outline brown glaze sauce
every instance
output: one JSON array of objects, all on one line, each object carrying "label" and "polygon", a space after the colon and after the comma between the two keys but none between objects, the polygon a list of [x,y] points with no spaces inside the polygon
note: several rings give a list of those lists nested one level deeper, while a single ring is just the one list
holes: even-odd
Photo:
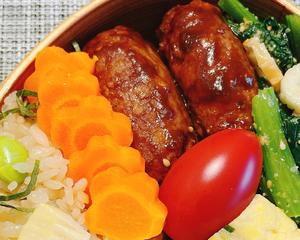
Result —
[{"label": "brown glaze sauce", "polygon": [[221,13],[217,7],[199,0],[195,0],[189,4],[172,8],[165,16],[163,22],[159,29],[160,43],[160,49],[166,56],[169,61],[169,64],[183,91],[186,96],[194,114],[193,121],[196,123],[198,131],[202,131],[202,126],[208,135],[218,131],[227,128],[243,128],[248,129],[252,126],[251,105],[252,98],[257,92],[257,83],[255,78],[255,74],[250,64],[241,44],[221,18]]},{"label": "brown glaze sauce", "polygon": [[134,138],[132,146],[141,152],[146,161],[146,172],[161,182],[171,166],[167,164],[172,164],[195,140],[194,135],[189,132],[189,126],[191,126],[191,121],[186,111],[183,103],[179,95],[168,71],[156,53],[148,43],[143,40],[139,34],[125,27],[119,26],[115,28],[100,34],[90,42],[84,49],[91,55],[96,55],[99,59],[96,64],[96,75],[100,81],[101,94],[108,98],[112,104],[114,110],[125,114],[131,119],[133,128]]}]

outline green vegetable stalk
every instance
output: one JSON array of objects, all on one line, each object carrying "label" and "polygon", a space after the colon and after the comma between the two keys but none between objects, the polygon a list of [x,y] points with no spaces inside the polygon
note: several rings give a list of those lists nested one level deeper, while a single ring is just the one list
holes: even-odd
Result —
[{"label": "green vegetable stalk", "polygon": [[266,88],[259,91],[258,95],[253,98],[253,115],[255,124],[255,128],[261,140],[264,156],[264,173],[267,180],[267,185],[277,206],[283,209],[288,216],[292,217],[296,217],[300,216],[300,174],[294,160],[283,131],[278,100],[274,92],[273,88]]},{"label": "green vegetable stalk", "polygon": [[239,0],[220,0],[218,3],[218,4],[222,10],[229,14],[234,20],[240,23],[246,21],[256,23],[254,22],[258,22],[258,18],[252,13],[244,6],[241,4]]},{"label": "green vegetable stalk", "polygon": [[287,15],[286,17],[286,21],[288,25],[288,26],[291,31],[289,35],[291,40],[291,43],[295,56],[299,62],[300,60],[300,16],[298,15]]}]

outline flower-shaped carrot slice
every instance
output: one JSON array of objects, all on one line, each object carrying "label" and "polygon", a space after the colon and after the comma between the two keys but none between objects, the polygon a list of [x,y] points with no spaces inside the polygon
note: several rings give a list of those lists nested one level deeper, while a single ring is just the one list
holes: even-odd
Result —
[{"label": "flower-shaped carrot slice", "polygon": [[81,70],[76,72],[70,73],[64,70],[53,70],[49,72],[48,77],[45,77],[44,81],[40,82],[38,91],[38,95],[41,105],[45,104],[50,105],[54,103],[59,99],[67,95],[77,95],[81,96],[98,95],[99,93],[99,83],[97,78],[91,74]]},{"label": "flower-shaped carrot slice", "polygon": [[75,152],[71,155],[70,160],[69,171],[68,175],[76,181],[82,178],[86,178],[90,182],[93,177],[99,172],[115,166],[117,166],[129,173],[134,173],[146,170],[145,169],[145,162],[141,155],[139,151],[133,148],[120,146],[112,137],[108,135],[102,136],[95,136],[90,139],[85,149],[81,151]]},{"label": "flower-shaped carrot slice", "polygon": [[86,223],[89,230],[94,233],[106,236],[111,239],[120,240],[134,240],[149,239],[160,234],[163,228],[165,219],[167,214],[167,208],[158,200],[158,191],[159,187],[157,182],[152,178],[143,172],[138,173],[126,176],[122,171],[112,168],[97,174],[92,181],[91,188],[92,205],[87,211],[85,216]]},{"label": "flower-shaped carrot slice", "polygon": [[40,105],[37,111],[37,123],[40,128],[50,137],[52,117],[53,118],[55,114],[54,113],[61,110],[62,109],[76,107],[81,103],[82,97],[78,95],[72,95],[66,94],[68,95],[62,96],[55,102],[55,103],[47,105],[47,104]]},{"label": "flower-shaped carrot slice", "polygon": [[89,58],[88,54],[83,52],[77,52],[67,53],[64,49],[57,47],[51,46],[53,47],[47,47],[37,54],[35,61],[35,72],[26,80],[24,84],[24,88],[30,90],[34,91],[38,91],[40,82],[43,82],[50,72],[54,70],[62,70],[68,73],[73,73],[79,70],[87,73],[93,73],[96,60],[96,58]]},{"label": "flower-shaped carrot slice", "polygon": [[[93,136],[97,136],[110,135],[115,139],[117,143],[123,146],[130,146],[133,137],[130,119],[123,114],[111,111],[111,106],[107,99],[101,96],[90,96],[82,99],[82,101],[78,107],[70,108],[61,108],[61,110],[54,113],[51,123],[51,131],[50,135],[53,143],[63,151],[65,157],[69,157],[71,153],[84,149]],[[63,131],[64,135],[61,135],[60,131]]]}]

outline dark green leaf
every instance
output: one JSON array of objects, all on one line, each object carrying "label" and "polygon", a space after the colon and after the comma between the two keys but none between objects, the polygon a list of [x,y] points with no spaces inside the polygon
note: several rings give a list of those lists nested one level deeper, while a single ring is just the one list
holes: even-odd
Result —
[{"label": "dark green leaf", "polygon": [[258,77],[257,80],[259,89],[262,89],[270,87],[270,83],[265,79],[262,77]]},{"label": "dark green leaf", "polygon": [[284,73],[295,64],[296,60],[293,56],[292,52],[290,48],[288,36],[289,28],[284,24],[280,23],[273,17],[267,17],[267,18],[258,22],[254,23],[247,24],[243,23],[236,23],[229,18],[226,21],[229,26],[233,32],[241,41],[245,41],[245,40],[257,35],[260,36],[261,41],[265,44],[269,52],[275,60],[277,64]]},{"label": "dark green leaf", "polygon": [[230,233],[234,232],[235,230],[232,226],[228,225],[227,225],[223,228]]},{"label": "dark green leaf", "polygon": [[297,117],[292,115],[288,115],[287,111],[282,110],[284,111],[281,111],[281,115],[283,119],[283,127],[289,146],[296,162],[297,166],[300,166],[300,117]]},{"label": "dark green leaf", "polygon": [[37,92],[36,92],[29,90],[23,89],[18,91],[17,90],[16,96],[19,97],[24,98],[22,97],[27,97],[31,96],[34,97],[38,97]]},{"label": "dark green leaf", "polygon": [[4,203],[5,202],[0,202],[0,206],[13,209],[19,211],[27,213],[29,213],[33,212],[33,209],[29,208],[26,208],[16,207],[12,205]]},{"label": "dark green leaf", "polygon": [[29,103],[26,98],[30,96],[31,97],[37,97],[37,93],[29,90],[23,90],[25,89],[17,91],[16,96],[16,100],[18,107],[19,108],[10,109],[4,112],[0,112],[0,120],[6,117],[8,114],[13,113],[19,113],[21,116],[29,118],[33,118],[36,117],[36,112],[39,104],[38,101],[34,103]]},{"label": "dark green leaf", "polygon": [[11,109],[3,112],[0,112],[0,120],[1,120],[11,113],[19,113],[19,111],[20,113],[19,108],[13,108],[15,109]]}]

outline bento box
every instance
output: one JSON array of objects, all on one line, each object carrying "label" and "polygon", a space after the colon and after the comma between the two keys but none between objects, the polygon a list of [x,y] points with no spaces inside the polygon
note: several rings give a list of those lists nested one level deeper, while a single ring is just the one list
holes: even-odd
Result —
[{"label": "bento box", "polygon": [[94,0],[64,21],[33,49],[0,85],[0,209],[0,240],[54,240],[148,240],[221,240],[300,239],[300,174],[298,170],[300,163],[300,63],[300,9],[288,0],[252,0]]}]

